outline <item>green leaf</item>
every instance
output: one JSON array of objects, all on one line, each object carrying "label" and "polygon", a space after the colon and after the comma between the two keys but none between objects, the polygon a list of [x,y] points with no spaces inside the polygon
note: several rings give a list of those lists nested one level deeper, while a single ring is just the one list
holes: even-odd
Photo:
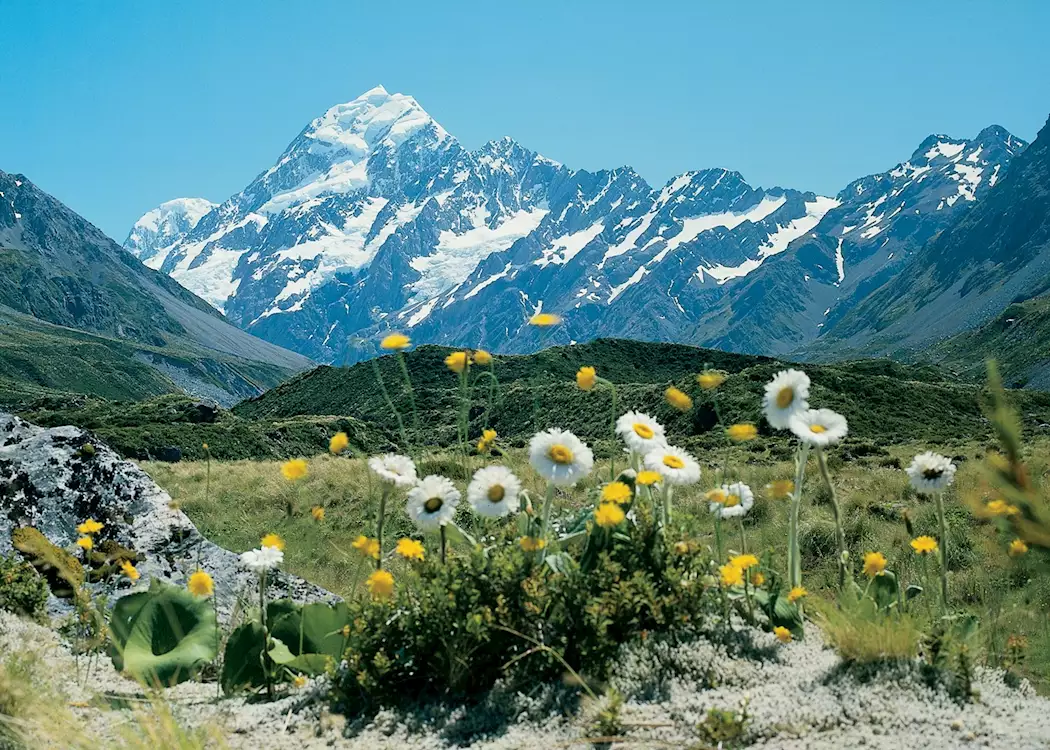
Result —
[{"label": "green leaf", "polygon": [[455,523],[450,523],[445,527],[449,542],[454,544],[458,543],[472,549],[477,546],[477,541],[471,535],[466,532]]},{"label": "green leaf", "polygon": [[872,580],[870,592],[872,597],[879,609],[890,609],[898,604],[898,600],[899,588],[897,576],[891,571],[888,570],[876,576]]},{"label": "green leaf", "polygon": [[561,552],[546,555],[545,563],[553,572],[567,575],[571,572],[573,564],[572,558],[567,553]]},{"label": "green leaf", "polygon": [[[282,643],[289,652],[286,661],[278,662],[305,671],[315,671],[318,662],[322,672],[329,658],[338,662],[342,657],[346,639],[342,633],[343,628],[351,622],[350,608],[344,603],[330,605],[318,602],[306,605],[298,612],[291,612],[271,624],[271,636]],[[295,659],[301,657],[320,656],[320,659]]]},{"label": "green leaf", "polygon": [[909,601],[923,593],[924,589],[920,586],[913,583],[908,585],[905,591],[905,599]]},{"label": "green leaf", "polygon": [[263,652],[264,630],[258,622],[252,621],[243,624],[233,631],[227,642],[223,662],[223,668],[220,680],[223,691],[228,695],[236,693],[245,688],[263,686],[267,677],[263,665]]},{"label": "green leaf", "polygon": [[190,678],[199,666],[214,659],[218,649],[216,621],[211,602],[194,596],[185,590],[154,580],[148,591],[130,595],[117,601],[111,616],[111,654],[115,668],[148,685],[173,685]]},{"label": "green leaf", "polygon": [[294,660],[295,656],[289,649],[285,643],[278,638],[271,638],[268,651],[267,653],[271,660],[277,664],[285,665]]}]

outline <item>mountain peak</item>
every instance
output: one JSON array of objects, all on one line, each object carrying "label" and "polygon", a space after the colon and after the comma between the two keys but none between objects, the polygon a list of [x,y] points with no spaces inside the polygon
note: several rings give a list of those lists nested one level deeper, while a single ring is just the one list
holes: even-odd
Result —
[{"label": "mountain peak", "polygon": [[305,132],[305,136],[317,142],[336,148],[343,148],[362,155],[381,142],[395,147],[420,130],[432,125],[438,139],[443,140],[449,135],[422,107],[413,97],[398,93],[390,94],[383,86],[377,86],[349,102],[335,105],[313,121]]}]

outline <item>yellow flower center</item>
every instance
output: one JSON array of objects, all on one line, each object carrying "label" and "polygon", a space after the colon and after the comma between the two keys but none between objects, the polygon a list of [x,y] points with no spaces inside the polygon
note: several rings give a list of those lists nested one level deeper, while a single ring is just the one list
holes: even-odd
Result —
[{"label": "yellow flower center", "polygon": [[429,513],[434,513],[441,509],[443,505],[443,499],[439,497],[433,497],[424,502],[424,509]]},{"label": "yellow flower center", "polygon": [[780,390],[776,397],[776,404],[779,408],[784,409],[788,408],[794,400],[795,395],[792,387],[785,387]]},{"label": "yellow flower center", "polygon": [[504,498],[506,493],[504,487],[495,483],[488,490],[487,495],[489,500],[494,503],[501,502]]},{"label": "yellow flower center", "polygon": [[826,432],[827,430],[826,426],[819,424],[814,424],[810,426],[811,433],[820,434]]},{"label": "yellow flower center", "polygon": [[573,452],[566,446],[559,444],[552,445],[548,452],[549,458],[554,462],[558,464],[564,465],[572,463],[573,459]]},{"label": "yellow flower center", "polygon": [[665,466],[672,469],[680,469],[684,468],[685,464],[684,460],[678,456],[672,454],[664,455],[663,461],[662,461]]},{"label": "yellow flower center", "polygon": [[640,437],[647,440],[654,438],[654,430],[648,425],[644,423],[634,423],[633,428],[634,432]]},{"label": "yellow flower center", "polygon": [[735,494],[729,494],[726,498],[724,502],[724,507],[732,507],[736,506],[740,504],[740,496]]}]

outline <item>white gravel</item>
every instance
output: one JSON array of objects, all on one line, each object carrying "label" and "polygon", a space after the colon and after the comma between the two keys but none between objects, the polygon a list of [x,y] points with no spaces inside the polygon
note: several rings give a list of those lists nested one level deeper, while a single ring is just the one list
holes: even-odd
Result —
[{"label": "white gravel", "polygon": [[[764,660],[734,658],[722,647],[704,640],[677,647],[658,641],[624,649],[612,684],[630,698],[620,713],[627,737],[612,747],[633,748],[702,747],[699,729],[710,708],[746,710],[749,716],[744,739],[753,748],[846,750],[855,747],[920,749],[974,747],[1022,750],[1050,747],[1050,703],[1024,683],[1017,690],[1004,685],[1001,671],[976,669],[977,701],[962,705],[924,683],[915,668],[890,669],[863,683],[841,671],[835,652],[824,647],[815,628],[807,640],[782,646],[766,633],[752,633],[755,642],[770,657]],[[234,750],[265,748],[314,750],[329,747],[367,749],[472,747],[499,750],[587,746],[589,708],[567,717],[551,706],[566,693],[561,688],[537,689],[533,696],[495,692],[484,706],[450,708],[432,704],[412,712],[382,711],[366,724],[347,727],[343,718],[322,709],[323,682],[315,682],[272,703],[249,703],[242,699],[216,699],[215,684],[185,683],[164,694],[179,719],[189,725],[208,723],[221,727]],[[115,747],[115,733],[132,718],[128,710],[104,709],[92,697],[100,693],[135,698],[143,695],[138,685],[116,674],[104,657],[84,685],[75,681],[73,657],[51,630],[0,612],[0,658],[14,649],[38,652],[89,732]],[[500,726],[486,735],[483,727]]]}]

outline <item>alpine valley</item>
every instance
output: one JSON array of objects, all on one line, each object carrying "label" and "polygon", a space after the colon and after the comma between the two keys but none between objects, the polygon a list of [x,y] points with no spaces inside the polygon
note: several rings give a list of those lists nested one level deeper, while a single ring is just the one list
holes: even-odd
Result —
[{"label": "alpine valley", "polygon": [[[877,290],[900,279],[917,253],[1003,185],[1012,162],[1028,145],[999,126],[987,127],[970,140],[932,134],[905,160],[882,173],[858,178],[833,197],[779,187],[752,187],[735,171],[719,168],[684,173],[655,189],[628,166],[597,172],[570,169],[503,137],[469,152],[412,98],[377,87],[311,121],[272,166],[219,206],[200,199],[175,199],[147,213],[134,226],[123,246],[152,268],[161,270],[220,310],[232,322],[254,335],[322,362],[352,362],[371,356],[382,331],[405,330],[418,343],[469,345],[510,353],[607,337],[680,342],[746,353],[820,355],[821,341]],[[846,323],[851,337],[835,351],[861,353],[878,332],[871,326]],[[561,314],[564,323],[551,330],[527,325],[528,318],[539,311]],[[1001,312],[1009,298],[983,320]]]}]

